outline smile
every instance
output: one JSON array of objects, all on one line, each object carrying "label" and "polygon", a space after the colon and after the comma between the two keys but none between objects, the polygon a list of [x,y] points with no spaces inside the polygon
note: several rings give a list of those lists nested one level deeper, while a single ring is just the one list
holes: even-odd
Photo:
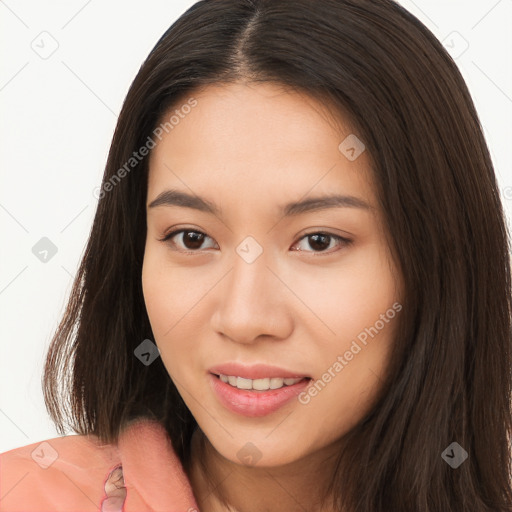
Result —
[{"label": "smile", "polygon": [[[308,377],[267,378],[249,379],[221,374],[209,373],[209,381],[212,391],[222,406],[237,414],[249,417],[261,417],[277,411],[291,402],[310,385],[312,379]],[[295,399],[296,404],[300,403]]]},{"label": "smile", "polygon": [[299,382],[305,378],[281,378],[277,377],[256,379],[249,379],[236,376],[231,376],[220,374],[218,376],[222,382],[227,383],[233,387],[243,390],[250,390],[265,391],[271,389],[279,389],[285,386],[290,386]]}]

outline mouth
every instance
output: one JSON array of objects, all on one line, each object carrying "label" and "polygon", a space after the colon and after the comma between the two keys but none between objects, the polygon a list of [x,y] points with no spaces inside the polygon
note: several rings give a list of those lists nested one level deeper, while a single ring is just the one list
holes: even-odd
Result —
[{"label": "mouth", "polygon": [[207,370],[214,375],[227,377],[229,383],[229,378],[239,378],[254,381],[269,379],[292,379],[312,377],[304,373],[294,371],[283,368],[277,366],[260,363],[252,364],[246,364],[235,361],[231,361],[216,365]]},{"label": "mouth", "polygon": [[296,407],[300,404],[297,398],[310,384],[313,379],[306,376],[284,377],[265,377],[254,379],[220,373],[209,372],[209,379],[210,388],[221,406],[235,414],[251,418],[261,417],[275,413],[284,407]]},{"label": "mouth", "polygon": [[306,376],[294,378],[286,377],[270,377],[254,379],[244,378],[239,376],[220,374],[222,373],[212,373],[216,378],[229,385],[240,390],[251,391],[260,391],[264,392],[266,391],[280,389],[284,387],[292,386],[298,383],[306,380],[308,381],[312,379]]}]

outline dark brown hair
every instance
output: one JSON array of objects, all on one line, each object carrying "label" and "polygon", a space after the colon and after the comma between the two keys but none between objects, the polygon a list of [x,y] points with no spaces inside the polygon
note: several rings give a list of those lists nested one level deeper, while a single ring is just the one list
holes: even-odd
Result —
[{"label": "dark brown hair", "polygon": [[[410,13],[391,0],[203,0],[193,5],[164,34],[139,70],[123,104],[102,181],[105,185],[146,141],[166,112],[203,85],[238,81],[278,83],[338,107],[338,112],[350,115],[373,161],[372,172],[393,254],[406,287],[387,379],[375,407],[350,431],[330,488],[336,508],[360,512],[512,511],[510,435],[512,431],[511,287],[509,238],[491,159],[472,99],[457,66],[434,35]],[[134,349],[145,339],[154,339],[143,300],[141,274],[146,233],[147,158],[143,159],[100,199],[89,239],[65,313],[49,348],[44,375],[44,390],[47,409],[61,434],[69,426],[75,433],[96,435],[112,443],[129,421],[141,417],[153,417],[163,423],[184,466],[188,462],[191,435],[197,424],[173,384],[160,358],[147,367],[134,356]],[[468,452],[469,458],[454,470],[440,455],[454,441]]]}]

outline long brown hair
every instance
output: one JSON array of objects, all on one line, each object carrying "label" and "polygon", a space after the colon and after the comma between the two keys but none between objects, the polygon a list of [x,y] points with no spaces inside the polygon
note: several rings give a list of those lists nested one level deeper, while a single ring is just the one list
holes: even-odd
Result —
[{"label": "long brown hair", "polygon": [[[128,422],[142,416],[162,421],[183,464],[188,462],[191,435],[197,424],[171,381],[160,357],[147,367],[134,356],[134,350],[144,339],[154,340],[144,303],[140,278],[145,245],[148,158],[141,158],[126,172],[132,154],[147,143],[166,112],[192,96],[199,86],[238,81],[279,83],[336,106],[356,126],[373,161],[372,171],[393,254],[406,288],[388,375],[378,403],[346,436],[348,449],[341,454],[330,488],[336,509],[363,512],[512,511],[510,435],[512,431],[511,275],[509,239],[494,170],[473,102],[457,66],[434,35],[404,8],[390,0],[203,0],[193,5],[162,36],[142,66],[130,88],[121,111],[105,169],[102,190],[88,243],[62,320],[49,348],[43,379],[46,407],[61,434],[69,427],[78,434],[94,434],[106,442],[114,442]],[[454,441],[468,453],[468,459],[454,469],[440,455]]]}]

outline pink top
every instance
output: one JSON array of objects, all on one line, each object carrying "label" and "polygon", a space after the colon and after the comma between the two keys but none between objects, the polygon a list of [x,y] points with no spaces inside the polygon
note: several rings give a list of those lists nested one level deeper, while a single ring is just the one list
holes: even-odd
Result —
[{"label": "pink top", "polygon": [[101,444],[96,436],[72,435],[59,437],[17,448],[0,454],[0,512],[90,512],[94,511],[109,512],[161,511],[170,512],[199,512],[190,483],[165,429],[158,422],[147,419],[138,419],[127,427],[120,437],[117,444]]}]

